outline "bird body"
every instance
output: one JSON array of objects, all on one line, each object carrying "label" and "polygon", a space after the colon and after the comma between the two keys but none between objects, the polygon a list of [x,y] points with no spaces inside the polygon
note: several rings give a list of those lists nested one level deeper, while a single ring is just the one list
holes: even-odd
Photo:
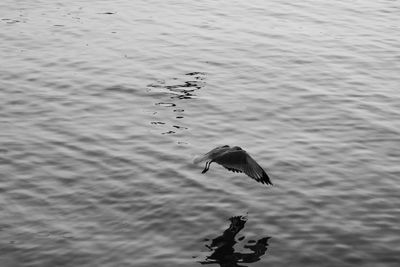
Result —
[{"label": "bird body", "polygon": [[227,169],[234,172],[244,173],[250,177],[261,183],[273,185],[272,184],[268,176],[261,166],[244,150],[237,146],[231,147],[227,145],[223,145],[225,146],[220,146],[210,151],[203,156],[199,157],[194,160],[194,163],[198,163],[206,160],[206,164],[202,173],[207,172],[212,162],[215,162],[221,165]]}]

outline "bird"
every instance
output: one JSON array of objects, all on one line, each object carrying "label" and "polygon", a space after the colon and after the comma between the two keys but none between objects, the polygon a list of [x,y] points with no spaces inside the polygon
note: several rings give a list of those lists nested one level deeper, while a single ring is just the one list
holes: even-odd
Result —
[{"label": "bird", "polygon": [[205,160],[206,164],[204,170],[201,172],[204,174],[209,170],[211,163],[215,162],[221,165],[230,171],[241,173],[243,172],[248,176],[263,184],[269,185],[273,185],[269,177],[262,167],[244,150],[240,147],[236,146],[231,147],[227,145],[218,146],[202,156],[195,158],[193,162],[197,164]]}]

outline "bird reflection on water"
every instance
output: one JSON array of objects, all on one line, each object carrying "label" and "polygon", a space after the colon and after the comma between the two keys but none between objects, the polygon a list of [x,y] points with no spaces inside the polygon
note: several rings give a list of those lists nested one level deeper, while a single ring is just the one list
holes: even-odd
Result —
[{"label": "bird reflection on water", "polygon": [[[235,238],[238,233],[244,228],[247,218],[243,216],[234,216],[229,219],[231,223],[229,227],[223,233],[223,234],[213,239],[210,245],[205,245],[213,253],[203,261],[200,261],[201,264],[218,264],[222,267],[245,267],[245,265],[238,265],[244,263],[251,263],[259,261],[260,259],[267,251],[268,241],[271,237],[264,237],[256,241],[250,241],[243,247],[253,252],[248,253],[236,252],[234,246],[237,242]],[[243,241],[244,237],[238,239],[239,242]]]}]

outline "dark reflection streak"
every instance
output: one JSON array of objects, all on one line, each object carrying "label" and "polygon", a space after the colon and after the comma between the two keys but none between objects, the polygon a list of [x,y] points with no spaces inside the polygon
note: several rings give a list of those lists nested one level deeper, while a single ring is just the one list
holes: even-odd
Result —
[{"label": "dark reflection streak", "polygon": [[[223,233],[223,234],[212,240],[211,245],[206,245],[206,247],[212,251],[211,255],[207,257],[205,261],[198,262],[202,264],[218,264],[222,267],[247,267],[244,265],[239,265],[239,263],[251,263],[259,261],[261,257],[266,253],[268,244],[268,240],[272,237],[266,237],[262,238],[257,241],[252,240],[248,242],[249,243],[243,247],[253,251],[250,253],[235,252],[234,245],[237,243],[235,239],[236,235],[243,229],[246,222],[247,218],[243,216],[236,216],[230,218],[231,223],[229,227]],[[237,240],[242,241],[245,237],[241,237]],[[250,243],[255,243],[254,245],[250,245]]]},{"label": "dark reflection streak", "polygon": [[165,89],[167,93],[171,94],[170,99],[190,99],[195,97],[195,91],[200,89],[204,86],[204,82],[201,80],[204,80],[204,76],[205,74],[201,72],[191,72],[193,73],[188,73],[185,75],[192,76],[193,76],[194,80],[184,81],[183,82],[171,85],[167,85],[166,86],[165,81],[158,81],[157,83],[148,85],[148,88],[156,88]]},{"label": "dark reflection streak", "polygon": [[[167,108],[174,107],[173,112],[177,113],[174,119],[183,119],[184,109],[177,107],[178,103],[176,100],[180,100],[187,101],[196,97],[196,91],[200,89],[205,86],[205,82],[203,81],[205,78],[205,73],[201,72],[190,72],[185,74],[184,78],[172,78],[173,84],[166,83],[166,80],[159,80],[154,83],[147,85],[147,92],[154,91],[163,94],[168,97],[168,101],[162,101],[154,103],[154,105]],[[181,130],[186,130],[189,128],[179,125],[172,125],[173,128]],[[164,125],[167,123],[160,121],[152,121],[151,124],[154,125]],[[168,135],[173,134],[176,132],[171,130],[160,134],[164,135]],[[155,115],[156,111],[152,114]]]}]

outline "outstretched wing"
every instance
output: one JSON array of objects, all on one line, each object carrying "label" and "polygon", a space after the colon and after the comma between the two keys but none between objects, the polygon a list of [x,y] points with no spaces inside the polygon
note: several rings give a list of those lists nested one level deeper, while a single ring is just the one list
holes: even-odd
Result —
[{"label": "outstretched wing", "polygon": [[245,173],[259,182],[272,185],[272,182],[271,182],[269,177],[262,167],[249,155],[246,152],[247,166],[246,170],[244,170]]},{"label": "outstretched wing", "polygon": [[267,174],[257,162],[247,154],[247,152],[243,150],[237,150],[233,151],[228,151],[219,156],[214,159],[214,162],[220,164],[229,170],[233,170],[243,172],[250,177],[261,183],[266,184],[272,184]]}]

